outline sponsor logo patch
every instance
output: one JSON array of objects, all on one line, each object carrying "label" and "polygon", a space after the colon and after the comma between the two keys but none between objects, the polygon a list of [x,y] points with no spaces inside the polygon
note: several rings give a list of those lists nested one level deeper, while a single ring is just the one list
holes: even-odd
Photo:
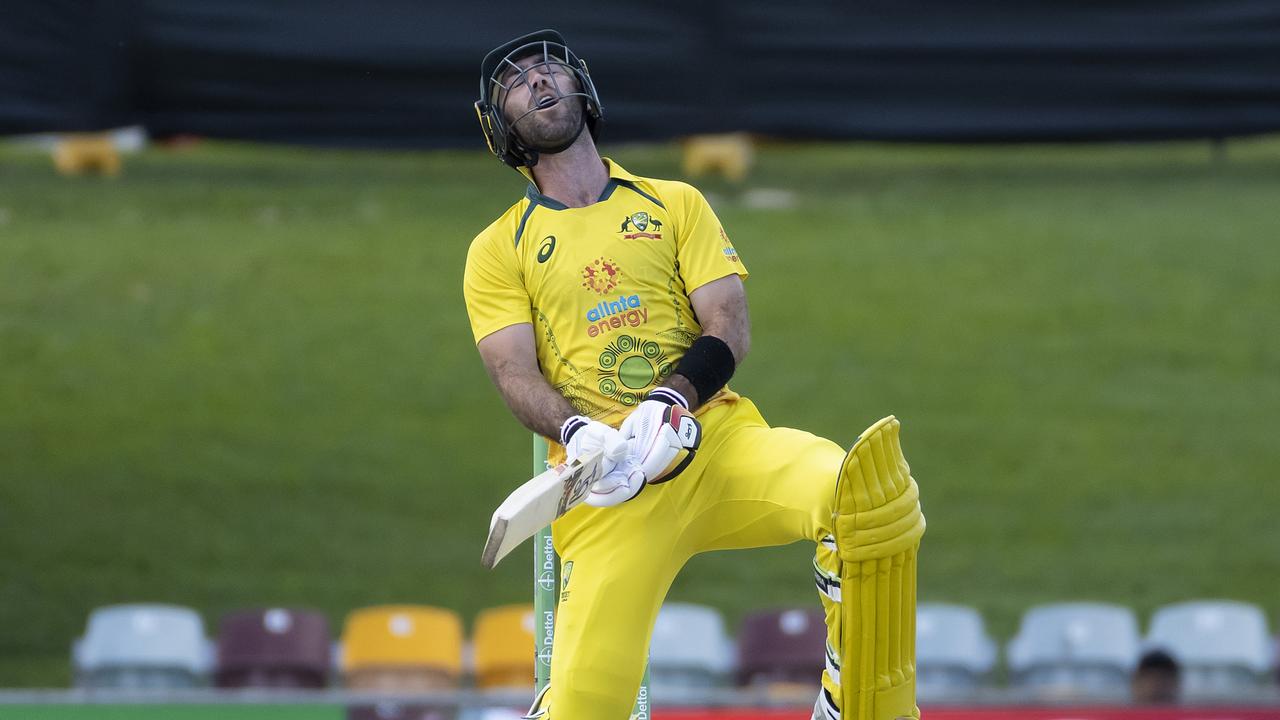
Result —
[{"label": "sponsor logo patch", "polygon": [[722,226],[719,229],[720,237],[722,238],[723,246],[722,252],[729,261],[736,263],[740,262],[740,259],[735,249],[724,230]]},{"label": "sponsor logo patch", "polygon": [[624,239],[646,238],[651,239],[661,239],[662,235],[660,231],[664,224],[659,218],[655,217],[644,211],[638,211],[625,217],[621,224],[619,232],[623,234]]},{"label": "sponsor logo patch", "polygon": [[589,337],[596,337],[625,327],[636,328],[648,321],[649,309],[643,305],[638,295],[633,294],[628,296],[620,295],[615,299],[602,301],[586,312],[585,317],[588,322],[586,332]]},{"label": "sponsor logo patch", "polygon": [[539,248],[536,259],[539,264],[545,263],[551,256],[554,251],[556,244],[556,237],[553,235],[548,235],[543,241]]},{"label": "sponsor logo patch", "polygon": [[563,563],[562,569],[561,590],[560,598],[561,602],[568,600],[570,594],[568,590],[568,586],[573,572],[574,562],[571,560]]}]

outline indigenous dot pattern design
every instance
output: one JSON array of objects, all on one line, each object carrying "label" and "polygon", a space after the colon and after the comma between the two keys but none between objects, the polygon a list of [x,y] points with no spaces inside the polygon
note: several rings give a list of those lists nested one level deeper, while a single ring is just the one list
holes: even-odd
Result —
[{"label": "indigenous dot pattern design", "polygon": [[641,338],[634,335],[620,335],[607,345],[598,358],[598,389],[605,396],[627,407],[632,407],[638,404],[652,387],[666,378],[673,370],[671,361],[658,342]]}]

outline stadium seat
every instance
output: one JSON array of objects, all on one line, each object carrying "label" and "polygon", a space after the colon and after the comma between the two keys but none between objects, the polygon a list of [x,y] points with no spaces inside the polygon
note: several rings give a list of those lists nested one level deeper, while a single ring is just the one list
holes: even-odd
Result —
[{"label": "stadium seat", "polygon": [[492,608],[481,611],[476,618],[473,639],[473,650],[475,683],[478,688],[532,688],[534,680],[534,609],[532,604],[518,604]]},{"label": "stadium seat", "polygon": [[1133,611],[1126,607],[1096,603],[1063,603],[1033,607],[1024,614],[1018,634],[1008,644],[1008,665],[1014,684],[1042,695],[1073,697],[1115,698],[1127,697],[1129,677],[1139,655],[1139,641],[1137,621]]},{"label": "stadium seat", "polygon": [[1265,613],[1257,606],[1233,601],[1194,601],[1160,607],[1154,614],[1146,640],[1147,647],[1162,649],[1171,654],[1182,667],[1182,691],[1185,698],[1219,697],[1228,699],[1242,689],[1255,688],[1264,682],[1275,661]]},{"label": "stadium seat", "polygon": [[745,133],[738,132],[713,135],[690,136],[683,141],[682,164],[685,175],[696,176],[706,173],[718,173],[735,183],[741,183],[746,177],[754,162],[754,145],[750,136]]},{"label": "stadium seat", "polygon": [[936,603],[923,603],[917,607],[917,693],[923,699],[950,698],[972,693],[983,685],[985,679],[994,668],[997,654],[995,643],[987,634],[982,616],[976,609],[966,606]]},{"label": "stadium seat", "polygon": [[389,605],[358,609],[348,614],[342,636],[341,667],[347,687],[366,690],[414,691],[457,686],[461,679],[463,634],[461,618],[453,611],[434,607],[411,605]]},{"label": "stadium seat", "polygon": [[717,687],[727,684],[733,664],[732,642],[727,634],[723,618],[718,610],[707,606],[684,603],[665,603],[661,609],[656,621],[650,645],[650,690],[659,696],[669,695],[682,689]]},{"label": "stadium seat", "polygon": [[346,716],[347,720],[455,720],[458,715],[457,710],[452,708],[440,708],[411,703],[387,702],[381,702],[373,704],[356,705],[348,707]]},{"label": "stadium seat", "polygon": [[826,663],[826,630],[824,614],[820,608],[808,609],[784,609],[757,612],[747,615],[744,619],[738,642],[738,676],[741,684],[768,687],[772,694],[796,698],[813,697],[810,693],[816,694]]},{"label": "stadium seat", "polygon": [[347,720],[456,720],[459,714],[457,709],[436,707],[413,703],[389,702],[377,702],[379,703],[355,705],[348,707],[346,715]]},{"label": "stadium seat", "polygon": [[327,686],[330,664],[331,636],[326,618],[320,612],[298,609],[271,608],[237,611],[224,616],[220,624],[217,642],[217,664],[214,674],[215,686],[225,688],[322,688]]},{"label": "stadium seat", "polygon": [[59,175],[76,176],[86,174],[99,174],[109,177],[115,177],[120,174],[122,167],[120,153],[111,134],[104,132],[93,132],[89,133],[66,133],[59,138],[53,150],[53,163]]},{"label": "stadium seat", "polygon": [[196,611],[183,607],[153,604],[131,604],[97,608],[91,612],[85,634],[72,646],[76,686],[84,688],[155,689],[196,687],[204,684],[210,665],[210,645],[205,636],[202,619]]}]

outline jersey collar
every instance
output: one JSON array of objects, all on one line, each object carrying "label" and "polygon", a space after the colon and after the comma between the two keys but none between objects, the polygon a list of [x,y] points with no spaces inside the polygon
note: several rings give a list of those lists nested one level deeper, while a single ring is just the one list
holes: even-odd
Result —
[{"label": "jersey collar", "polygon": [[614,161],[606,157],[603,160],[609,170],[609,178],[623,180],[630,182],[639,182],[641,178],[627,171]]},{"label": "jersey collar", "polygon": [[[601,158],[608,169],[609,179],[597,202],[603,202],[609,198],[619,183],[630,185],[640,181],[639,177],[627,171],[614,161],[606,157]],[[562,203],[541,193],[538,189],[530,176],[530,182],[526,191],[526,197],[534,204],[543,206],[555,210],[564,210],[569,208]]]}]

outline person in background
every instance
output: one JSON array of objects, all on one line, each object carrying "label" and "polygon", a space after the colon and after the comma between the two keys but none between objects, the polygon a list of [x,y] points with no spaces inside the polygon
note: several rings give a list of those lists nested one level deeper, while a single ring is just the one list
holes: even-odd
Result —
[{"label": "person in background", "polygon": [[1180,696],[1181,674],[1179,665],[1173,656],[1159,649],[1146,652],[1140,659],[1131,680],[1131,691],[1134,704],[1165,704],[1178,702]]}]

